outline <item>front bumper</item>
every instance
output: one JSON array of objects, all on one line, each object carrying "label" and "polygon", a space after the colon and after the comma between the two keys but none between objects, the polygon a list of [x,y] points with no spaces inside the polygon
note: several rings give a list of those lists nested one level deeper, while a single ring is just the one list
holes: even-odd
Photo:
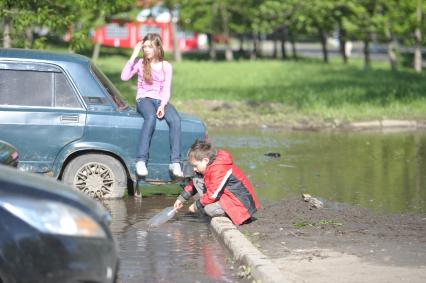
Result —
[{"label": "front bumper", "polygon": [[5,282],[23,282],[68,283],[74,282],[109,283],[115,282],[117,275],[119,262],[116,244],[112,238],[87,238],[62,236],[42,234],[35,230],[25,225],[18,225],[17,221],[14,223],[10,223],[7,228],[0,232],[0,281]]}]

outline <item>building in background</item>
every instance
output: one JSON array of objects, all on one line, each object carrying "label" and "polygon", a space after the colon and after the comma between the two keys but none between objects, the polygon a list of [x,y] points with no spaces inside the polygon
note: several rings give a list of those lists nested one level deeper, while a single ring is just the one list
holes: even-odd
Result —
[{"label": "building in background", "polygon": [[[161,6],[153,6],[155,7],[143,9],[137,16],[135,21],[131,21],[120,19],[113,19],[108,23],[100,27],[96,28],[92,34],[92,41],[97,42],[104,46],[124,48],[133,48],[137,42],[142,40],[147,33],[159,33],[163,41],[163,47],[165,51],[171,51],[173,46],[172,21],[177,20],[177,13],[172,14],[165,8]],[[200,48],[204,48],[205,42],[204,37],[200,36],[196,33],[189,31],[182,30],[178,28],[177,33],[178,44],[181,51],[187,51],[196,50]]]}]

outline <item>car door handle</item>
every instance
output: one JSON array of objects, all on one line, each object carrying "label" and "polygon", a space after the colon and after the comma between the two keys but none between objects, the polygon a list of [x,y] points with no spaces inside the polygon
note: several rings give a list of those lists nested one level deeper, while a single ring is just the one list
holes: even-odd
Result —
[{"label": "car door handle", "polygon": [[60,120],[63,123],[78,123],[79,121],[79,116],[77,115],[61,115]]}]

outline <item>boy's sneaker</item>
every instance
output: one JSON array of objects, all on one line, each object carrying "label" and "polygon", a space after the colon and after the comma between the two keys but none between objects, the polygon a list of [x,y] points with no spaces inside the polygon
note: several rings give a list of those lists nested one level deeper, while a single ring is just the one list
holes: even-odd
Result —
[{"label": "boy's sneaker", "polygon": [[136,162],[136,171],[137,175],[141,176],[144,177],[142,176],[147,176],[148,174],[148,172],[145,162],[141,161],[137,161],[139,162]]},{"label": "boy's sneaker", "polygon": [[183,173],[181,169],[180,163],[174,162],[176,163],[171,163],[169,166],[169,170],[172,171],[172,174],[177,177],[183,177]]}]

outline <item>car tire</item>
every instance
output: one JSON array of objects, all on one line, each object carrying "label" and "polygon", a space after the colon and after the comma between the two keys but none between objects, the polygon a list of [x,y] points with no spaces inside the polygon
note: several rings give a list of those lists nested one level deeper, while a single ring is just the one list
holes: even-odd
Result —
[{"label": "car tire", "polygon": [[93,198],[103,199],[122,198],[125,194],[128,182],[126,172],[122,164],[116,159],[108,155],[100,154],[85,154],[75,158],[68,163],[63,173],[62,180],[67,184],[87,194]]}]

